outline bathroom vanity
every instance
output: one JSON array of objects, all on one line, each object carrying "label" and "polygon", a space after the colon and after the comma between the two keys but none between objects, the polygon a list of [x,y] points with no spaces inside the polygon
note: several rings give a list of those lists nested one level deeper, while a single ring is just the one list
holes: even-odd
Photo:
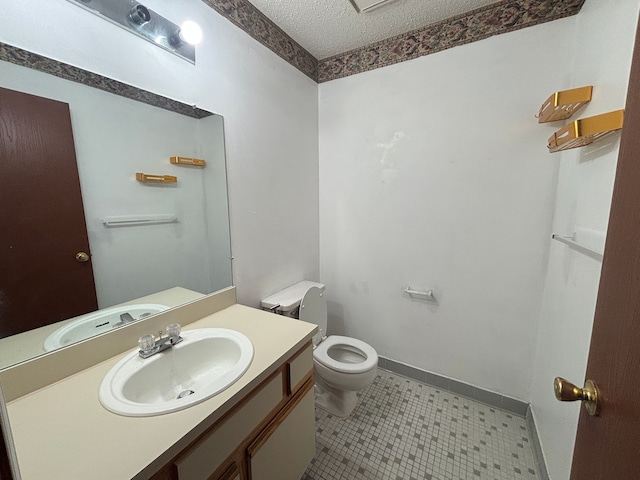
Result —
[{"label": "bathroom vanity", "polygon": [[[44,478],[90,478],[94,480],[144,479],[163,480],[274,480],[299,479],[315,452],[313,368],[311,339],[316,329],[313,325],[236,304],[234,288],[222,292],[157,315],[151,318],[1,372],[0,377],[8,399],[7,406],[22,480],[38,480]],[[99,385],[109,370],[135,347],[139,333],[152,332],[180,320],[184,330],[219,327],[235,330],[247,336],[254,346],[254,357],[247,371],[227,389],[207,400],[175,413],[145,417],[128,417],[111,413],[100,404],[98,397]],[[131,347],[96,363],[95,359],[101,350],[109,352],[113,342],[124,342]],[[87,361],[93,357],[94,363],[80,370],[70,364]],[[47,375],[46,363],[55,361],[58,366],[50,368]]]}]

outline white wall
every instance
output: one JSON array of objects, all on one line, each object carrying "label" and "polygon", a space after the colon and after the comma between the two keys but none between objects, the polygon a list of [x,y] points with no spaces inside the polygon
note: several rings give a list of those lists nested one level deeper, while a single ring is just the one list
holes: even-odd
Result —
[{"label": "white wall", "polygon": [[197,19],[204,31],[205,39],[196,49],[197,62],[195,66],[63,0],[33,0],[26,9],[20,2],[3,2],[0,23],[0,41],[26,49],[224,115],[230,201],[232,250],[234,261],[234,277],[240,303],[256,306],[265,295],[302,278],[316,279],[318,275],[318,180],[317,85],[311,80],[198,0],[150,0],[144,4],[178,24],[187,18]]},{"label": "white wall", "polygon": [[[555,480],[568,479],[569,475],[580,405],[561,403],[555,400],[552,389],[553,378],[560,375],[581,386],[584,380],[600,272],[601,263],[552,241],[541,312],[531,402],[551,478]],[[587,0],[581,12],[575,19],[575,30],[571,45],[573,55],[570,81],[560,87],[594,86],[593,100],[578,116],[584,117],[624,108],[639,4],[638,0]],[[607,228],[620,136],[616,134],[603,142],[587,147],[557,154],[560,167],[553,223],[554,232],[565,234],[576,232],[579,239],[596,247],[600,236],[601,245]]]},{"label": "white wall", "polygon": [[[594,100],[579,116],[589,116],[624,107],[639,0],[588,0],[579,15],[442,52],[434,55],[320,85],[320,209],[321,281],[326,282],[330,311],[330,332],[349,334],[370,342],[383,356],[534,403],[533,407],[552,479],[568,478],[579,405],[560,404],[553,398],[552,381],[557,374],[579,382],[583,381],[601,264],[549,239],[551,233],[578,233],[580,240],[595,247],[602,244],[607,223],[618,148],[619,134],[591,147],[550,155],[545,148],[547,138],[564,123],[538,125],[532,117],[544,99],[553,91],[590,84],[595,85]],[[405,282],[420,290],[436,287],[438,306],[412,300],[400,292]]]},{"label": "white wall", "polygon": [[[566,82],[568,56],[556,46],[567,44],[573,20],[565,19],[481,41],[408,62],[320,85],[320,212],[321,280],[326,283],[330,310],[329,332],[344,332],[371,343],[380,355],[526,401],[529,397],[533,359],[547,253],[558,160],[547,153],[546,140],[554,129],[538,124],[534,116],[548,95]],[[406,282],[416,289],[436,288],[438,306],[411,299],[401,291]],[[564,68],[548,68],[551,52]]]}]

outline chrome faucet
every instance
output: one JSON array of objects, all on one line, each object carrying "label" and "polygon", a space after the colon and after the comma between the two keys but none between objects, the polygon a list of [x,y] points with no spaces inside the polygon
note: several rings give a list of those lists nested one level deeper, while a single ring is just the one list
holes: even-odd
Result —
[{"label": "chrome faucet", "polygon": [[114,324],[113,324],[112,328],[115,328],[123,326],[129,323],[131,323],[135,321],[135,320],[131,315],[131,314],[127,312],[120,315],[120,321]]},{"label": "chrome faucet", "polygon": [[145,312],[141,314],[138,318],[134,318],[130,313],[126,312],[120,315],[120,321],[114,324],[113,324],[112,328],[117,328],[147,317],[152,315],[152,312]]},{"label": "chrome faucet", "polygon": [[180,336],[181,326],[174,322],[166,327],[166,334],[164,337],[161,330],[158,333],[158,338],[156,338],[151,334],[145,335],[139,338],[138,344],[139,348],[139,356],[144,359],[148,358],[156,354],[166,350],[181,342],[184,339]]}]

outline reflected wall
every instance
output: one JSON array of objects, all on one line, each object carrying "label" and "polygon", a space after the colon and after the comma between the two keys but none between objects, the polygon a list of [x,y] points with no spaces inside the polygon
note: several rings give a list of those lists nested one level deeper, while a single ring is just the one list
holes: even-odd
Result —
[{"label": "reflected wall", "polygon": [[[0,62],[0,87],[11,89],[68,103],[71,114],[76,153],[99,307],[101,309],[176,287],[204,295],[232,285],[223,123],[221,116],[195,109],[193,117],[147,104],[7,62]],[[105,226],[104,220],[113,217],[155,214],[176,216],[177,221],[171,223],[112,227]],[[175,184],[142,183],[136,180],[136,172],[173,175],[179,179]],[[2,339],[4,354],[0,352],[0,368],[43,352],[40,345],[23,358],[7,357],[9,350],[16,351]],[[206,167],[170,164],[169,158],[176,156],[205,159]],[[65,282],[62,271],[59,282]],[[22,341],[19,350],[25,350]]]}]

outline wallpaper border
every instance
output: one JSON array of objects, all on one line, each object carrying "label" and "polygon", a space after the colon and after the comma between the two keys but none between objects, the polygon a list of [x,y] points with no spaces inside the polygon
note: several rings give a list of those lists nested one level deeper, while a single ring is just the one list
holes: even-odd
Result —
[{"label": "wallpaper border", "polygon": [[319,61],[318,83],[324,82],[406,61],[498,35],[533,26],[577,14],[586,0],[504,0],[427,26]]},{"label": "wallpaper border", "polygon": [[213,113],[133,86],[47,57],[7,44],[0,42],[0,60],[32,69],[114,94],[153,106],[198,119],[204,118],[214,114]]},{"label": "wallpaper border", "polygon": [[318,60],[288,35],[277,25],[247,0],[201,0],[207,5],[244,31],[264,46],[268,48],[313,80],[317,82],[318,74]]},{"label": "wallpaper border", "polygon": [[201,0],[206,4],[310,78],[320,83],[410,60],[501,34],[578,14],[586,0],[503,0],[436,23],[324,59],[318,60],[290,37],[280,28],[247,0]]},{"label": "wallpaper border", "polygon": [[[393,37],[321,60],[315,58],[247,0],[201,0],[207,5],[316,82],[321,83],[410,60],[487,38],[578,14],[586,0],[505,0]],[[137,88],[0,42],[0,59],[46,72],[64,78],[196,118],[201,118],[209,113]]]}]

